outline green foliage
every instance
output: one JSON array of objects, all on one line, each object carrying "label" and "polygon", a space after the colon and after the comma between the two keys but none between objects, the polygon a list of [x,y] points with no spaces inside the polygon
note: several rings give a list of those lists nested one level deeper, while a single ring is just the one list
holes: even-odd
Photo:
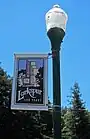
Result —
[{"label": "green foliage", "polygon": [[[9,76],[7,74],[4,70],[4,69],[0,67],[0,139],[8,139],[6,138],[18,139],[22,138],[23,139],[43,139],[48,138],[48,139],[53,136],[52,130],[53,126],[52,113],[53,115],[53,109],[52,109],[50,101],[48,101],[49,106],[50,110],[46,112],[42,111],[43,112],[35,111],[11,111],[10,108],[10,103],[12,84],[12,78]],[[90,112],[87,111],[85,107],[85,104],[81,98],[80,89],[77,83],[76,82],[71,90],[71,94],[70,106],[69,108],[65,107],[62,107],[61,114],[61,123],[62,135],[62,139],[90,139]],[[43,69],[41,68],[40,67],[40,71],[36,78],[38,79],[39,77],[39,83],[43,88],[42,79]]]},{"label": "green foliage", "polygon": [[[51,136],[52,134],[53,123],[52,120],[52,114],[49,110],[48,112],[46,111],[47,112],[44,111],[40,113],[42,114],[40,116],[41,119],[40,123],[41,121],[41,126],[43,130],[42,129],[42,133],[45,135]],[[43,127],[43,125],[44,125],[44,126]],[[43,129],[43,128],[44,128],[45,129]]]},{"label": "green foliage", "polygon": [[67,139],[74,139],[72,138],[79,139],[87,139],[85,138],[89,139],[90,133],[89,117],[85,108],[85,106],[82,100],[81,101],[81,96],[79,87],[77,83],[75,83],[73,88],[70,90],[72,91],[71,104],[70,102],[71,106],[70,108],[64,116],[64,121],[65,125],[62,131],[63,138],[64,136]]},{"label": "green foliage", "polygon": [[11,80],[10,76],[6,75],[8,74],[3,70],[4,69],[0,67],[0,106],[10,107],[9,106],[9,100],[11,92]]}]

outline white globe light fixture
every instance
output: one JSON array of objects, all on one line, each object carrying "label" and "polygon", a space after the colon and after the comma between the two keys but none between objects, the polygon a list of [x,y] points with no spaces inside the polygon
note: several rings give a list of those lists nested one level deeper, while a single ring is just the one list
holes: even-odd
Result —
[{"label": "white globe light fixture", "polygon": [[50,9],[46,14],[46,18],[45,16],[46,22],[47,33],[51,28],[58,27],[56,28],[60,28],[63,29],[64,33],[66,29],[66,25],[68,17],[66,13],[65,14],[64,10],[61,9],[59,5],[54,5],[52,9]]}]

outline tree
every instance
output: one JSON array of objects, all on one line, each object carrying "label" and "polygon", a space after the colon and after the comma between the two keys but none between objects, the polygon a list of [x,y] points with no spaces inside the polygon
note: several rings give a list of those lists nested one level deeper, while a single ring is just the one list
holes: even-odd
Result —
[{"label": "tree", "polygon": [[64,124],[62,130],[62,139],[73,139],[73,120],[72,122],[73,118],[72,114],[70,110],[68,110],[65,114],[63,118]]},{"label": "tree", "polygon": [[44,112],[46,111],[42,111],[40,116],[42,116],[40,118],[42,119],[40,120],[42,129],[41,131],[44,135],[51,136],[52,136],[52,130],[53,126],[52,117],[52,113],[53,112],[49,111]]},{"label": "tree", "polygon": [[12,80],[8,74],[7,76],[7,74],[4,70],[4,69],[0,67],[0,107],[9,107],[9,102],[11,101],[9,101],[11,93]]},{"label": "tree", "polygon": [[78,84],[79,83],[75,83],[73,88],[71,89],[72,93],[71,106],[69,110],[66,114],[64,118],[66,119],[64,119],[65,123],[65,127],[63,128],[63,132],[67,139],[89,139],[90,137],[90,131],[89,118],[88,114],[86,110],[85,105],[82,99],[81,98],[80,90]]},{"label": "tree", "polygon": [[61,110],[61,129],[63,138],[62,136],[63,139],[64,139],[63,129],[65,125],[64,117],[67,112],[67,110],[68,110],[66,106],[64,107],[62,107]]},{"label": "tree", "polygon": [[11,99],[10,101],[11,92],[12,80],[8,74],[7,76],[7,74],[1,66],[0,69],[0,138],[6,137],[5,136],[5,134],[8,130],[10,123],[11,122],[7,119],[10,117],[11,119],[10,113],[11,115],[10,110],[10,103]]}]

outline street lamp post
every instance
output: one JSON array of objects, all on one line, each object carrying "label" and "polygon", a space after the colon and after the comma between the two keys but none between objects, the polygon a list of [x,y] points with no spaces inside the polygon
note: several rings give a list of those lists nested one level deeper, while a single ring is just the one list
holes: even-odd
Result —
[{"label": "street lamp post", "polygon": [[53,123],[54,135],[54,139],[61,139],[61,96],[60,79],[60,52],[61,44],[65,34],[67,19],[67,14],[61,9],[59,5],[54,5],[53,8],[46,13],[46,20],[47,34],[49,38],[51,43],[51,47],[53,60]]}]

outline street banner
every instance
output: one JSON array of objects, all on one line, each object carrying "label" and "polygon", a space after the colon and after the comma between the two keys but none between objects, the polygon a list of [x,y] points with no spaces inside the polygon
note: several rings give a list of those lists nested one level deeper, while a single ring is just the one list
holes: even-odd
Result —
[{"label": "street banner", "polygon": [[47,89],[48,82],[47,78],[48,78],[47,64],[48,59],[48,55],[46,54],[15,54],[14,57],[14,72],[12,88],[11,105],[11,109],[20,110],[38,110],[42,111],[44,110],[48,110],[48,87]]}]

